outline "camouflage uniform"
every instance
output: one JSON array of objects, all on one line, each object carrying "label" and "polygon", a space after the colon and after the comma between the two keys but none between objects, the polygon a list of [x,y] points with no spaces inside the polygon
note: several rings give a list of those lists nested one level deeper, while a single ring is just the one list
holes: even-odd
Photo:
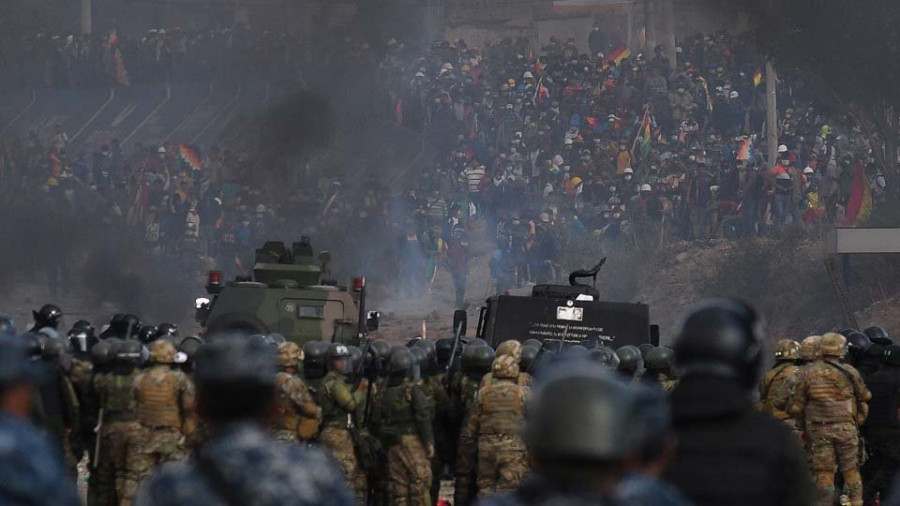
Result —
[{"label": "camouflage uniform", "polygon": [[776,366],[766,373],[759,386],[760,404],[761,410],[784,422],[794,430],[798,430],[797,419],[787,412],[791,400],[794,395],[800,375],[800,367],[793,362],[800,359],[800,344],[790,340],[781,340],[776,345],[775,355],[777,362]]},{"label": "camouflage uniform", "polygon": [[834,474],[839,469],[843,475],[844,491],[853,506],[862,506],[862,484],[859,472],[859,436],[858,427],[866,418],[868,410],[867,401],[872,397],[858,373],[853,367],[840,362],[847,341],[838,334],[826,334],[819,343],[823,358],[807,365],[797,385],[795,396],[789,412],[800,420],[804,430],[811,466],[814,473],[820,505],[832,505],[834,490]]},{"label": "camouflage uniform", "polygon": [[478,495],[483,496],[515,488],[529,472],[525,446],[519,433],[519,425],[524,421],[525,403],[531,388],[517,384],[519,376],[518,361],[513,356],[505,355],[495,358],[492,368],[494,378],[490,385],[478,391],[460,438],[460,449],[469,452],[468,459],[472,459],[472,448],[477,451],[476,462]]},{"label": "camouflage uniform", "polygon": [[389,386],[379,395],[372,414],[372,420],[383,446],[387,449],[387,467],[386,478],[389,497],[389,504],[405,506],[428,506],[432,504],[430,491],[432,475],[429,457],[434,451],[434,445],[432,427],[432,405],[421,386],[406,378],[398,384]]},{"label": "camouflage uniform", "polygon": [[138,373],[134,371],[127,374],[108,373],[99,376],[95,382],[95,386],[102,413],[102,424],[100,432],[99,453],[92,462],[94,466],[91,476],[91,481],[88,493],[88,505],[104,505],[115,506],[121,503],[119,498],[124,488],[126,476],[125,469],[125,455],[126,445],[129,435],[139,433],[141,428],[136,418],[134,392],[134,380]]},{"label": "camouflage uniform", "polygon": [[301,439],[308,440],[314,436],[321,421],[321,411],[316,405],[306,385],[300,377],[296,375],[297,365],[301,359],[301,350],[295,343],[287,342],[278,344],[280,372],[276,375],[275,385],[279,399],[279,416],[273,422],[271,428],[276,439],[284,441],[297,441]]},{"label": "camouflage uniform", "polygon": [[351,506],[353,501],[336,465],[321,451],[276,441],[253,423],[237,423],[224,427],[197,453],[221,478],[222,488],[213,487],[197,458],[166,464],[142,485],[135,499],[135,506],[164,506],[177,504],[187,506],[228,506],[234,504],[273,504],[307,506]]},{"label": "camouflage uniform", "polygon": [[194,386],[186,374],[171,367],[174,360],[175,348],[168,340],[158,340],[151,346],[151,362],[156,364],[135,378],[135,392],[137,416],[142,429],[129,434],[126,444],[125,476],[121,493],[122,505],[129,505],[140,481],[151,474],[155,467],[163,463],[184,458],[186,454],[183,442],[185,437],[193,432]]},{"label": "camouflage uniform", "polygon": [[351,432],[353,428],[353,415],[364,400],[365,391],[358,389],[354,392],[341,373],[334,371],[329,371],[322,381],[322,389],[320,395],[323,423],[323,427],[319,436],[320,443],[331,452],[332,456],[338,461],[347,479],[353,487],[360,503],[364,503],[367,490],[367,478],[359,464],[355,451],[353,438]]}]

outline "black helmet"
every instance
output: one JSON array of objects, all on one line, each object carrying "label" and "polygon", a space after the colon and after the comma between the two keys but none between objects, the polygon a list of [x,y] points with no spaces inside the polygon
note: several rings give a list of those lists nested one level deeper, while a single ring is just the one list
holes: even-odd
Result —
[{"label": "black helmet", "polygon": [[888,333],[883,327],[879,326],[872,326],[864,330],[865,335],[869,337],[872,343],[881,345],[886,346],[893,344],[893,342]]},{"label": "black helmet", "polygon": [[99,337],[101,340],[117,336],[122,326],[122,318],[126,315],[123,313],[117,313],[111,318],[106,329],[101,333]]},{"label": "black helmet", "polygon": [[440,338],[435,343],[435,351],[437,364],[441,367],[445,368],[448,364],[450,360],[453,347],[454,339],[450,338]]},{"label": "black helmet", "polygon": [[351,370],[357,370],[359,364],[363,357],[361,349],[355,346],[346,346],[350,354],[350,366]]},{"label": "black helmet", "polygon": [[135,366],[141,362],[143,346],[142,342],[136,339],[126,339],[114,346],[114,354],[111,358],[115,365]]},{"label": "black helmet", "polygon": [[178,329],[177,325],[170,323],[160,323],[156,328],[157,332],[155,337],[159,338],[167,336],[178,337]]},{"label": "black helmet", "polygon": [[566,349],[563,354],[565,358],[570,359],[577,359],[584,358],[588,357],[590,353],[588,349],[581,345],[573,345]]},{"label": "black helmet", "polygon": [[656,372],[666,372],[670,371],[674,365],[675,357],[675,353],[671,348],[665,347],[657,347],[648,352],[645,358],[645,367],[647,371]]},{"label": "black helmet", "polygon": [[432,376],[438,373],[438,366],[436,360],[436,346],[434,341],[424,339],[417,342],[414,346],[414,348],[421,349],[425,354],[420,361],[421,373],[427,376]]},{"label": "black helmet", "polygon": [[136,336],[141,326],[141,321],[139,317],[133,314],[124,314],[117,324],[116,337],[124,338]]},{"label": "black helmet", "polygon": [[157,334],[158,330],[157,327],[150,325],[143,325],[137,333],[136,336],[138,340],[145,344],[149,344],[157,339]]},{"label": "black helmet", "polygon": [[[328,359],[327,363],[327,367],[329,371],[333,370],[345,375],[351,373],[351,354],[350,349],[346,345],[338,343],[333,343],[329,345],[327,355]],[[338,361],[343,361],[342,365],[337,364]]]},{"label": "black helmet", "polygon": [[605,368],[591,361],[565,361],[551,366],[536,385],[524,432],[524,438],[531,454],[540,462],[546,462],[551,473],[555,463],[581,464],[591,462],[603,463],[614,462],[634,449],[642,441],[641,426],[637,413],[637,399],[635,387],[624,384]]},{"label": "black helmet", "polygon": [[641,352],[642,358],[646,361],[648,352],[655,348],[652,344],[646,343],[645,343],[638,346],[639,351]]},{"label": "black helmet", "polygon": [[763,323],[753,308],[746,304],[734,300],[718,299],[703,302],[693,310],[689,314],[682,324],[676,338],[674,349],[683,375],[701,374],[734,378],[745,388],[752,388],[757,382],[762,361],[764,336]]},{"label": "black helmet", "polygon": [[77,330],[81,330],[87,332],[90,336],[94,336],[96,331],[94,325],[90,322],[86,320],[78,320],[71,328],[70,332]]},{"label": "black helmet", "polygon": [[92,364],[96,367],[101,367],[108,364],[110,360],[110,352],[112,347],[112,343],[109,339],[104,341],[101,341],[91,348],[90,352]]},{"label": "black helmet", "polygon": [[35,324],[34,327],[35,330],[45,327],[57,328],[62,320],[63,314],[62,310],[58,306],[51,304],[46,304],[37,311],[32,311]]},{"label": "black helmet", "polygon": [[589,358],[592,360],[599,363],[608,369],[614,371],[618,369],[620,362],[619,358],[615,351],[608,347],[601,346],[591,350]]},{"label": "black helmet", "polygon": [[490,345],[483,339],[479,338],[475,338],[470,340],[466,343],[466,346],[474,346],[472,347],[481,346],[486,346],[490,347]]},{"label": "black helmet", "polygon": [[279,344],[286,342],[286,338],[281,334],[277,333],[270,333],[266,335],[266,340],[271,344],[276,346]]},{"label": "black helmet", "polygon": [[370,348],[374,356],[377,366],[376,370],[379,376],[386,376],[388,372],[391,348],[390,344],[385,341],[378,340],[371,343]]},{"label": "black helmet", "polygon": [[488,346],[467,346],[462,355],[461,360],[461,365],[464,373],[471,378],[479,378],[491,370],[491,366],[494,358],[494,350]]},{"label": "black helmet", "polygon": [[861,332],[853,330],[851,330],[847,333],[841,335],[844,335],[847,341],[848,349],[848,354],[852,362],[856,362],[864,356],[874,344],[867,335]]},{"label": "black helmet", "polygon": [[58,360],[64,350],[64,346],[60,339],[51,337],[39,332],[41,349],[41,356],[44,360],[53,361]]},{"label": "black helmet", "polygon": [[522,342],[522,347],[528,346],[532,346],[538,349],[542,346],[542,342],[539,340],[534,338],[530,338]]},{"label": "black helmet", "polygon": [[99,340],[92,334],[94,333],[82,328],[74,327],[68,334],[68,348],[71,353],[79,357],[79,358],[86,357],[92,348]]},{"label": "black helmet", "polygon": [[524,346],[521,348],[520,371],[525,372],[530,372],[533,368],[539,352],[539,347],[529,346]]},{"label": "black helmet", "polygon": [[637,347],[630,345],[625,345],[616,350],[616,354],[619,359],[618,371],[624,375],[631,377],[639,376],[643,371],[644,366],[643,359],[640,351]]},{"label": "black helmet", "polygon": [[306,343],[303,347],[304,358],[303,363],[303,374],[306,379],[315,379],[322,378],[326,373],[326,359],[329,347],[328,343],[321,341],[311,341]]},{"label": "black helmet", "polygon": [[390,354],[389,361],[389,374],[392,376],[408,376],[413,367],[415,360],[410,350],[405,348],[400,348],[395,350]]}]

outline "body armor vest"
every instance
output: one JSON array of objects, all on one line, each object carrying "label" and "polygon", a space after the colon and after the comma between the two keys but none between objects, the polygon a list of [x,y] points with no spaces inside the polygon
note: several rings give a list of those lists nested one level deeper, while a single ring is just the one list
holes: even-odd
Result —
[{"label": "body armor vest", "polygon": [[167,427],[180,429],[182,422],[178,404],[178,384],[175,372],[160,368],[153,368],[142,377],[139,387],[137,402],[138,420],[144,425],[150,427]]},{"label": "body armor vest", "polygon": [[109,421],[129,421],[134,419],[136,404],[134,393],[134,374],[123,375],[115,374],[110,374],[105,377],[104,384],[104,402],[102,407],[104,410],[104,417]]},{"label": "body armor vest", "polygon": [[480,434],[516,434],[519,430],[524,417],[523,401],[524,395],[524,388],[515,383],[510,381],[494,380],[491,384],[480,391],[481,398],[482,418],[480,424]]}]

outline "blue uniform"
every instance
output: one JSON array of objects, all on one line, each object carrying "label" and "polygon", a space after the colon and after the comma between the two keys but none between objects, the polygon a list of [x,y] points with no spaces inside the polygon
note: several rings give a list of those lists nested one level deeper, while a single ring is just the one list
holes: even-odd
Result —
[{"label": "blue uniform", "polygon": [[17,504],[35,506],[43,505],[80,506],[74,480],[66,476],[63,470],[61,456],[58,451],[48,438],[32,426],[22,421],[0,414],[0,504]]},{"label": "blue uniform", "polygon": [[134,501],[135,506],[167,505],[210,506],[240,504],[245,506],[292,505],[352,506],[354,502],[339,467],[321,451],[275,440],[255,423],[237,423],[224,428],[207,443],[194,458],[165,465],[142,485]]}]

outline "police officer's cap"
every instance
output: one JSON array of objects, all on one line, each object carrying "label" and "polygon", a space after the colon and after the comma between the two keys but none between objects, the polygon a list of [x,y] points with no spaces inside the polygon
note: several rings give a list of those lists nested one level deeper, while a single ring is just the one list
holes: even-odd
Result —
[{"label": "police officer's cap", "polygon": [[524,434],[526,443],[530,451],[539,460],[606,463],[617,460],[637,446],[643,439],[640,429],[637,397],[635,388],[619,381],[606,369],[594,361],[562,361],[549,368],[538,380],[530,406]]},{"label": "police officer's cap", "polygon": [[263,342],[248,339],[244,336],[236,334],[219,336],[199,348],[195,361],[195,380],[199,386],[226,384],[253,384],[265,386],[274,385],[276,374],[276,352],[274,347]]},{"label": "police officer's cap", "polygon": [[725,299],[717,299],[703,302],[690,312],[681,325],[674,344],[674,349],[683,375],[687,376],[692,374],[733,378],[746,388],[752,388],[757,382],[762,360],[764,336],[764,326],[762,320],[749,305],[735,300]]}]

